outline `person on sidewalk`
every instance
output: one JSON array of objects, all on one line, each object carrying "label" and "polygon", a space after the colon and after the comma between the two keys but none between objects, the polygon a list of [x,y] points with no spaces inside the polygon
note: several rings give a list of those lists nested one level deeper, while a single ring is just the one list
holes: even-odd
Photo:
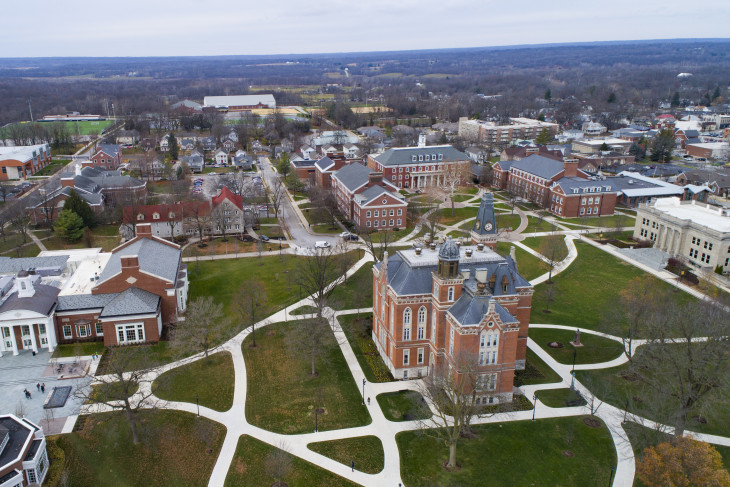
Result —
[{"label": "person on sidewalk", "polygon": [[42,383],[41,386],[41,392],[44,393],[45,391],[45,383]]},{"label": "person on sidewalk", "polygon": [[354,471],[354,460],[351,461],[351,467],[353,473]]},{"label": "person on sidewalk", "polygon": [[40,383],[37,383],[36,385],[37,391],[40,391]]}]

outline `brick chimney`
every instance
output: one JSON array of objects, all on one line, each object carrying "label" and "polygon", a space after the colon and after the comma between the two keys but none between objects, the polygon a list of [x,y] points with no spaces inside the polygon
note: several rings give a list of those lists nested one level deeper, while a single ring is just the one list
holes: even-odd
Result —
[{"label": "brick chimney", "polygon": [[381,172],[374,172],[369,174],[369,186],[382,185],[383,181],[383,173]]},{"label": "brick chimney", "polygon": [[533,154],[537,154],[540,152],[540,148],[538,147],[526,147],[525,150],[525,155],[528,156]]},{"label": "brick chimney", "polygon": [[69,187],[73,188],[75,186],[75,182],[73,177],[68,177],[70,178],[61,178],[61,186],[64,187]]},{"label": "brick chimney", "polygon": [[151,223],[139,223],[135,225],[135,232],[137,237],[151,237],[152,235],[151,227]]},{"label": "brick chimney", "polygon": [[576,177],[578,170],[578,159],[564,158],[564,177]]},{"label": "brick chimney", "polygon": [[139,263],[138,258],[135,254],[131,256],[123,256],[120,258],[122,270],[129,269],[139,269]]}]

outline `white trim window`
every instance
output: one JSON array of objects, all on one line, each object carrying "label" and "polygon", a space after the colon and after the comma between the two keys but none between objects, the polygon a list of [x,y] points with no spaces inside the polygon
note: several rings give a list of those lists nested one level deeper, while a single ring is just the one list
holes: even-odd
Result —
[{"label": "white trim window", "polygon": [[423,364],[424,362],[424,348],[418,348],[417,351],[417,364]]},{"label": "white trim window", "polygon": [[129,324],[115,324],[118,344],[127,344],[140,343],[145,341],[144,323],[133,323]]},{"label": "white trim window", "polygon": [[410,351],[409,349],[405,349],[404,351],[403,349],[403,365],[406,366],[410,365],[409,358],[410,360]]},{"label": "white trim window", "polygon": [[421,306],[419,309],[418,314],[418,325],[422,325],[426,323],[427,311],[425,307]]},{"label": "white trim window", "polygon": [[411,329],[410,325],[403,327],[403,341],[410,341],[411,337]]},{"label": "white trim window", "polygon": [[63,333],[64,339],[71,339],[73,338],[72,329],[71,325],[63,325]]},{"label": "white trim window", "polygon": [[103,325],[101,322],[97,322],[95,325],[96,336],[103,336]]},{"label": "white trim window", "polygon": [[454,287],[450,287],[448,288],[448,292],[447,301],[449,301],[450,302],[454,300]]},{"label": "white trim window", "polygon": [[403,314],[403,325],[406,326],[410,326],[412,322],[412,312],[410,307],[406,307]]}]

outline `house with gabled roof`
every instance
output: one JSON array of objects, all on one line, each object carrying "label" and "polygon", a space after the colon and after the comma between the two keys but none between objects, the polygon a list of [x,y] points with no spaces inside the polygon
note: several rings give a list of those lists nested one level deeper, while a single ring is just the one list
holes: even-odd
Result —
[{"label": "house with gabled roof", "polygon": [[122,151],[120,146],[116,144],[101,144],[97,151],[90,158],[90,159],[94,165],[110,170],[117,170],[122,163]]},{"label": "house with gabled roof", "polygon": [[406,226],[406,214],[407,204],[403,196],[398,193],[398,188],[383,178],[382,173],[378,173],[359,163],[352,163],[333,173],[332,178],[332,187],[339,210],[347,218],[363,229],[389,229]]},{"label": "house with gabled roof", "polygon": [[202,173],[204,168],[204,159],[202,154],[195,149],[191,154],[187,156],[183,156],[180,160],[180,164],[186,164],[191,171],[195,173]]}]

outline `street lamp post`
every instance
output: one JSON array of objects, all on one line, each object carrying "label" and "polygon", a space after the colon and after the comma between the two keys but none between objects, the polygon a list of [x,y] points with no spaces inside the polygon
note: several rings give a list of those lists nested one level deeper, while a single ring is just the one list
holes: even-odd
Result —
[{"label": "street lamp post", "polygon": [[575,365],[577,353],[577,349],[575,348],[574,347],[573,355],[573,359],[571,375],[572,377],[570,389],[571,388],[572,391],[575,387],[574,385],[575,381]]},{"label": "street lamp post", "polygon": [[533,395],[533,412],[532,419],[533,423],[535,421],[536,403],[537,399],[536,396],[536,392],[534,392]]},{"label": "street lamp post", "polygon": [[364,406],[365,402],[365,388],[366,380],[367,379],[363,378],[362,384],[363,386],[362,399],[362,403]]},{"label": "street lamp post", "polygon": [[199,396],[200,395],[196,394],[196,401],[197,413],[197,417],[200,417],[199,410]]}]

